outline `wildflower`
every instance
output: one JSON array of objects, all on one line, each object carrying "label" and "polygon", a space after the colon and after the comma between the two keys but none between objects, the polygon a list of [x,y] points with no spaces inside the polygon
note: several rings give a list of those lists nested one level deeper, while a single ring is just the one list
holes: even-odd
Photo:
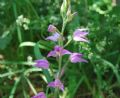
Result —
[{"label": "wildflower", "polygon": [[50,51],[47,56],[48,57],[52,56],[53,57],[61,56],[67,54],[71,54],[71,52],[67,50],[62,47],[58,46],[55,46],[53,51]]},{"label": "wildflower", "polygon": [[18,25],[22,26],[23,20],[24,19],[23,15],[19,15],[21,16],[18,16],[16,22]]},{"label": "wildflower", "polygon": [[26,30],[29,30],[29,28],[27,24],[23,24],[23,28]]},{"label": "wildflower", "polygon": [[56,40],[57,42],[60,37],[60,34],[56,32],[56,33],[53,34],[53,35],[46,38],[47,40],[51,40],[56,42]]},{"label": "wildflower", "polygon": [[55,80],[55,81],[48,83],[48,87],[50,87],[57,88],[63,91],[64,91],[64,86],[62,82],[58,79]]},{"label": "wildflower", "polygon": [[43,92],[41,92],[36,95],[31,98],[46,98],[45,93]]},{"label": "wildflower", "polygon": [[40,68],[47,69],[49,68],[49,62],[46,60],[42,59],[40,60],[36,60],[35,62],[35,66]]},{"label": "wildflower", "polygon": [[80,53],[72,53],[70,56],[70,61],[73,63],[82,62],[86,62],[88,61],[82,58],[83,55]]},{"label": "wildflower", "polygon": [[74,32],[73,36],[73,40],[77,41],[88,42],[89,42],[87,39],[86,34],[87,36],[88,32],[82,30],[82,29],[78,29]]},{"label": "wildflower", "polygon": [[51,32],[55,33],[57,29],[54,25],[49,25],[48,30],[50,32]]},{"label": "wildflower", "polygon": [[32,56],[28,56],[27,59],[28,62],[32,62],[33,60]]},{"label": "wildflower", "polygon": [[18,16],[16,21],[17,25],[22,27],[26,30],[30,29],[29,28],[28,26],[30,23],[30,21],[27,17],[26,19],[23,15],[19,15],[21,16]]}]

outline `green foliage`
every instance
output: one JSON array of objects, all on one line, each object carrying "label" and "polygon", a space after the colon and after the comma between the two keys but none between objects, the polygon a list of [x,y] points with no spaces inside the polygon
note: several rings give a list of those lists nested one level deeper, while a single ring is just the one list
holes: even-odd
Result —
[{"label": "green foliage", "polygon": [[[45,87],[46,83],[46,79],[43,73],[47,76],[48,81],[52,80],[50,76],[51,72],[45,70],[41,72],[41,69],[31,68],[32,62],[28,62],[27,59],[28,56],[32,56],[33,60],[41,58],[47,55],[48,51],[52,50],[54,43],[45,41],[46,36],[48,36],[47,28],[50,23],[54,23],[58,28],[61,28],[62,24],[60,13],[60,7],[63,1],[57,0],[0,0],[0,98],[30,98],[33,94],[32,89],[34,93],[36,88],[37,92],[42,91],[41,87]],[[112,0],[71,0],[71,6],[73,10],[77,12],[77,16],[74,17],[72,21],[68,24],[65,30],[65,36],[71,36],[76,28],[84,27],[89,28],[89,35],[88,35],[90,42],[89,44],[79,43],[71,43],[66,47],[71,51],[76,51],[85,54],[85,58],[89,61],[87,64],[74,64],[76,65],[70,63],[64,76],[64,80],[66,88],[67,98],[119,98],[120,94],[119,95],[120,89],[120,12],[119,14],[120,9],[120,5],[112,6]],[[15,23],[19,15],[23,15],[26,18],[30,19],[30,24],[28,24],[29,29],[25,30],[24,26],[20,26]],[[49,58],[53,65],[55,70],[57,66],[53,59]],[[27,84],[30,87],[26,87]]]}]

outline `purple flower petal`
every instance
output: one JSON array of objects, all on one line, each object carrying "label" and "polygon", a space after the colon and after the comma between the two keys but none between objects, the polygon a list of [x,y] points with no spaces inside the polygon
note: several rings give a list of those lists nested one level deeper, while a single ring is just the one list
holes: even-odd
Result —
[{"label": "purple flower petal", "polygon": [[54,32],[52,33],[56,32],[57,29],[56,28],[54,25],[49,25],[48,30],[50,32]]},{"label": "purple flower petal", "polygon": [[45,93],[43,92],[41,92],[36,95],[31,98],[46,98]]},{"label": "purple flower petal", "polygon": [[57,79],[54,81],[49,83],[48,86],[49,87],[58,88],[63,91],[64,91],[64,86],[62,82],[58,79]]},{"label": "purple flower petal", "polygon": [[70,61],[73,63],[82,62],[86,62],[88,61],[82,58],[83,55],[79,53],[72,53],[70,56]]},{"label": "purple flower petal", "polygon": [[57,33],[55,33],[51,36],[47,37],[46,40],[47,40],[56,41],[54,42],[58,41],[59,37],[60,39],[60,34],[56,32]]},{"label": "purple flower petal", "polygon": [[56,57],[56,52],[54,51],[50,51],[47,56],[48,57],[53,56],[51,57]]},{"label": "purple flower petal", "polygon": [[64,47],[56,46],[55,46],[53,51],[50,51],[47,56],[48,57],[52,56],[53,57],[61,56],[67,54],[71,54],[71,52],[65,49],[62,48]]},{"label": "purple flower petal", "polygon": [[63,55],[67,54],[71,54],[71,52],[65,49],[63,49],[62,54]]},{"label": "purple flower petal", "polygon": [[48,69],[49,67],[49,62],[47,60],[41,59],[42,60],[37,60],[35,61],[35,65],[34,66],[45,69]]},{"label": "purple flower petal", "polygon": [[78,29],[74,32],[73,37],[73,39],[76,41],[88,42],[90,41],[88,41],[86,36],[88,35],[88,32],[84,31],[80,30],[82,29]]},{"label": "purple flower petal", "polygon": [[55,87],[55,83],[54,82],[50,82],[48,85],[48,87],[53,87],[54,88]]}]

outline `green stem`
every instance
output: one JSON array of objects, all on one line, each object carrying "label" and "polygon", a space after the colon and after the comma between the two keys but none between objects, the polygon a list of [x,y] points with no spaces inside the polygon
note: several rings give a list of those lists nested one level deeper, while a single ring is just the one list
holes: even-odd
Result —
[{"label": "green stem", "polygon": [[0,64],[9,65],[13,64],[16,65],[26,65],[30,66],[36,64],[34,62],[30,62],[20,61],[17,62],[13,61],[0,61]]},{"label": "green stem", "polygon": [[9,98],[14,98],[14,95],[17,87],[20,81],[20,77],[16,79],[15,82],[15,83],[10,94]]},{"label": "green stem", "polygon": [[29,79],[25,77],[26,80],[31,89],[36,96],[37,92],[32,84]]},{"label": "green stem", "polygon": [[72,40],[71,38],[69,41],[68,39],[68,42],[63,46],[65,47],[69,45]]},{"label": "green stem", "polygon": [[48,94],[49,88],[48,86],[46,92],[46,97],[48,98]]},{"label": "green stem", "polygon": [[3,78],[9,76],[15,75],[15,74],[23,72],[23,70],[16,70],[18,71],[4,73],[5,74],[0,74],[0,78]]},{"label": "green stem", "polygon": [[59,77],[60,79],[66,70],[67,66],[69,63],[69,58],[67,61],[63,66],[60,73]]},{"label": "green stem", "polygon": [[65,23],[63,20],[62,31],[61,32],[62,36],[63,36],[66,24],[66,20]]},{"label": "green stem", "polygon": [[[59,61],[58,59],[59,67],[59,75],[60,77],[62,63],[62,56],[59,56]],[[62,29],[61,32],[63,38],[63,36],[66,24],[66,21],[63,21]],[[63,39],[62,37],[59,41],[59,45],[63,47]]]},{"label": "green stem", "polygon": [[[21,32],[19,26],[17,26],[17,30],[19,43],[23,42],[22,41],[22,37]],[[17,19],[18,14],[17,16],[17,12],[16,8],[17,10],[16,5],[17,4],[13,3],[13,8],[15,19]]]},{"label": "green stem", "polygon": [[[61,38],[59,40],[59,46],[63,47],[63,36],[66,24],[66,23],[63,19],[63,23],[61,33]],[[59,71],[57,79],[58,78],[59,78],[61,74],[62,61],[62,56],[60,55],[58,59]],[[54,96],[55,98],[59,98],[58,95],[58,88],[55,88]]]},{"label": "green stem", "polygon": [[59,91],[58,88],[55,88],[54,98],[59,98],[58,91]]}]

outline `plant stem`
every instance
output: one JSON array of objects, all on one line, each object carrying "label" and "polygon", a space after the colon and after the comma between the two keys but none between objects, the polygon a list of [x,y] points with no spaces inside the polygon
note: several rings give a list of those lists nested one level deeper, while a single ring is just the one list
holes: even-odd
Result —
[{"label": "plant stem", "polygon": [[48,95],[49,87],[47,87],[46,94],[47,98],[48,98]]},{"label": "plant stem", "polygon": [[[17,26],[17,30],[19,43],[23,42],[22,41],[22,36],[21,31],[19,27],[20,26]],[[17,19],[18,14],[17,16],[17,12],[16,8],[17,10],[16,5],[17,4],[13,3],[13,8],[15,19]]]},{"label": "plant stem", "polygon": [[62,36],[63,36],[66,24],[66,21],[63,21],[62,30],[61,32]]},{"label": "plant stem", "polygon": [[31,82],[26,76],[25,78],[31,89],[36,96],[37,92]]},{"label": "plant stem", "polygon": [[15,83],[10,94],[9,98],[14,98],[14,95],[17,87],[20,81],[21,77],[20,77],[16,79],[15,82]]},{"label": "plant stem", "polygon": [[[62,60],[62,56],[59,56],[59,61],[58,59],[59,67],[59,75],[60,77],[61,70]],[[66,24],[66,21],[63,21],[62,29],[61,32],[63,38],[63,36]],[[63,47],[63,39],[62,37],[59,41],[59,45]]]},{"label": "plant stem", "polygon": [[[63,47],[63,36],[66,24],[66,20],[65,22],[63,18],[63,23],[61,33],[61,39],[60,37],[58,44],[59,42],[59,46]],[[60,55],[58,59],[59,71],[57,78],[60,78],[61,73],[62,61],[62,55]],[[59,98],[58,93],[58,88],[55,88],[54,96],[55,98]]]},{"label": "plant stem", "polygon": [[58,93],[58,88],[55,88],[54,98],[59,98]]}]

